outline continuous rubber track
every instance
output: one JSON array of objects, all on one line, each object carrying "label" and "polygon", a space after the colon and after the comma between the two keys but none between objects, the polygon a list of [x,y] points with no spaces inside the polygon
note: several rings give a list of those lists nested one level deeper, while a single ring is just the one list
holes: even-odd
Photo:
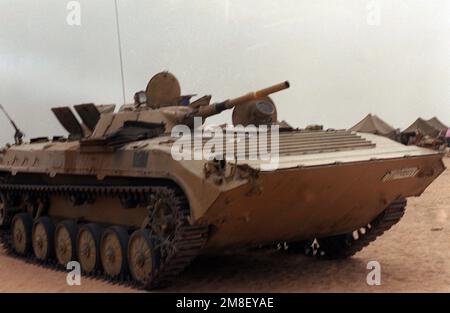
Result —
[{"label": "continuous rubber track", "polygon": [[[167,249],[165,256],[161,261],[160,266],[149,282],[145,286],[134,281],[129,274],[116,278],[108,277],[102,270],[89,274],[84,274],[91,278],[104,280],[116,284],[124,285],[140,289],[153,289],[166,287],[186,268],[199,253],[208,239],[209,226],[198,226],[190,225],[189,221],[190,211],[189,206],[185,197],[177,188],[164,186],[104,186],[56,185],[30,185],[0,184],[0,191],[12,194],[21,194],[25,193],[37,196],[51,196],[60,195],[70,197],[75,196],[80,197],[80,195],[86,199],[93,199],[98,196],[104,196],[120,198],[125,197],[131,198],[137,201],[147,199],[150,195],[161,193],[172,194],[180,202],[176,231],[170,243],[170,249]],[[25,256],[17,255],[13,248],[12,243],[10,229],[0,229],[0,244],[2,244],[8,254],[39,266],[61,271],[67,271],[64,267],[58,264],[54,259],[46,261],[40,261],[34,256],[32,252]]]},{"label": "continuous rubber track", "polygon": [[339,259],[351,257],[374,241],[393,226],[398,223],[403,216],[405,212],[407,201],[403,198],[399,198],[393,202],[367,226],[362,228],[364,231],[360,229],[356,230],[357,234],[357,239],[352,233],[317,239],[319,247],[314,249],[314,245],[307,245],[304,250],[305,254],[326,259]]}]

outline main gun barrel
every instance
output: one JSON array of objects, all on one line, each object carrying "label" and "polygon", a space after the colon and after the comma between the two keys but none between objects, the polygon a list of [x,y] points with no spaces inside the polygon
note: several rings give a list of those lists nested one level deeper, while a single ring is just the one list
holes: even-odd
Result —
[{"label": "main gun barrel", "polygon": [[226,105],[227,109],[233,108],[234,106],[242,104],[259,98],[264,97],[269,95],[289,88],[290,86],[289,82],[285,80],[285,82],[280,83],[260,90],[255,92],[251,92],[247,94],[240,97],[236,98],[226,101],[227,103]]},{"label": "main gun barrel", "polygon": [[232,99],[227,100],[223,102],[201,107],[192,115],[206,118],[213,115],[218,114],[225,110],[234,108],[235,106],[249,102],[249,101],[257,99],[289,88],[290,86],[289,82],[287,81],[265,88],[255,92],[251,92],[245,95]]}]

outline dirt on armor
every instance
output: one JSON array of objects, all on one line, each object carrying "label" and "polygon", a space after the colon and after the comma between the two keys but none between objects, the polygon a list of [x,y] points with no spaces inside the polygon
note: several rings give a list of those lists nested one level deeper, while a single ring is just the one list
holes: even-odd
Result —
[{"label": "dirt on armor", "polygon": [[[216,257],[203,257],[195,261],[179,278],[173,286],[165,291],[178,292],[332,292],[340,291],[349,292],[361,291],[366,292],[416,292],[420,291],[433,292],[450,292],[450,171],[446,170],[420,198],[409,198],[405,216],[400,222],[369,246],[350,259],[335,261],[320,261],[304,256],[291,254],[284,252],[252,252]],[[40,267],[6,255],[4,250],[0,250],[0,292],[140,292],[133,289],[83,277],[81,286],[68,286],[66,282],[66,273]],[[366,275],[370,272],[366,268],[368,261],[378,261],[381,266],[381,286],[367,286]],[[450,167],[450,159],[445,159],[446,166]]]}]

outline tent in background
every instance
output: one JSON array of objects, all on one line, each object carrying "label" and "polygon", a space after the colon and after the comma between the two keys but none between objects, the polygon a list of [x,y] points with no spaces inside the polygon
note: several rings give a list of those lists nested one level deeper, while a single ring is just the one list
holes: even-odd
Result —
[{"label": "tent in background", "polygon": [[444,136],[449,128],[449,127],[442,123],[437,117],[433,117],[433,118],[428,120],[427,122],[436,129],[438,129]]},{"label": "tent in background", "polygon": [[431,125],[429,122],[421,118],[418,118],[414,123],[409,126],[409,127],[402,131],[402,134],[419,134],[423,136],[428,136],[434,138],[438,137],[440,133],[440,130]]},{"label": "tent in background", "polygon": [[376,115],[368,114],[365,118],[351,128],[349,130],[359,132],[366,133],[370,133],[384,136],[389,138],[395,140],[396,136],[396,130],[377,116]]}]

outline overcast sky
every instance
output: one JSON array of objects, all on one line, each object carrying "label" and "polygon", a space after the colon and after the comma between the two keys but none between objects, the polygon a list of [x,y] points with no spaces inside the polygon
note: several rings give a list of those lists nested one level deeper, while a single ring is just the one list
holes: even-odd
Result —
[{"label": "overcast sky", "polygon": [[[130,102],[135,91],[144,89],[150,77],[159,71],[169,70],[179,78],[183,93],[211,94],[218,101],[285,80],[291,81],[291,89],[273,96],[278,106],[279,116],[298,128],[314,123],[336,128],[350,127],[371,111],[397,127],[405,127],[419,116],[429,118],[436,115],[450,125],[450,2],[445,0],[301,0],[118,0],[123,53],[126,99]],[[89,102],[122,104],[121,76],[113,0],[81,0],[81,25],[69,26],[66,17],[74,10],[68,10],[66,0],[0,0],[0,100],[29,137],[65,134],[51,113],[50,107]],[[12,140],[12,130],[4,118],[0,116],[0,144]],[[230,113],[210,119],[213,124],[230,120]]]}]

